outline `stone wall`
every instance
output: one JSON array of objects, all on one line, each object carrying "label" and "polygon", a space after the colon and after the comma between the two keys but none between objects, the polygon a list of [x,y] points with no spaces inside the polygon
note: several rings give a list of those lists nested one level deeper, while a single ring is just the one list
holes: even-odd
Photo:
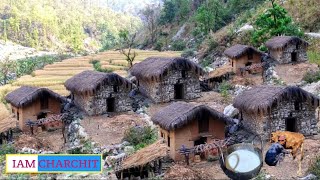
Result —
[{"label": "stone wall", "polygon": [[295,62],[301,62],[306,61],[308,60],[306,51],[306,47],[303,45],[299,45],[297,50],[296,45],[297,44],[290,43],[292,44],[288,44],[283,50],[282,54],[281,54],[279,59],[276,59],[282,64],[290,63],[292,62],[291,57],[291,53],[295,51],[296,53],[297,51],[297,61]]},{"label": "stone wall", "polygon": [[281,102],[278,106],[274,107],[270,116],[266,115],[256,115],[243,112],[243,124],[250,130],[258,133],[266,137],[269,137],[271,132],[278,131],[286,131],[286,119],[290,117],[292,118],[296,118],[296,128],[297,132],[304,134],[306,136],[314,135],[317,134],[318,130],[317,124],[318,120],[316,117],[316,107],[311,106],[308,102],[303,102],[299,103],[299,110],[295,110],[295,101],[294,99],[290,101],[285,101]]},{"label": "stone wall", "polygon": [[118,92],[114,92],[114,90],[113,86],[109,85],[104,85],[106,86],[101,86],[101,88],[93,95],[85,95],[73,94],[75,104],[79,107],[89,115],[98,115],[107,113],[107,99],[110,98],[115,98],[115,104],[114,108],[115,112],[120,112],[129,111],[133,108],[131,106],[132,100],[129,96],[129,92],[131,91],[132,87],[127,87],[124,85],[118,87]]},{"label": "stone wall", "polygon": [[174,85],[180,83],[184,84],[184,99],[186,100],[193,99],[197,98],[201,96],[201,92],[200,83],[198,75],[195,74],[190,71],[186,71],[186,75],[183,79],[181,71],[176,70],[174,71],[170,71],[167,76],[165,76],[163,80],[160,82],[149,82],[141,80],[139,80],[139,90],[150,98],[155,102],[157,103],[162,102],[168,102],[172,100],[174,100]]}]

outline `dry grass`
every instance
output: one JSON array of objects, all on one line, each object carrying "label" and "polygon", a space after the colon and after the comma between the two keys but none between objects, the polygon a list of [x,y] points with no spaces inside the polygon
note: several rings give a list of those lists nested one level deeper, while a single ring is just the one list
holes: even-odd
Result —
[{"label": "dry grass", "polygon": [[[94,70],[93,65],[89,62],[92,60],[97,60],[101,61],[102,67],[112,70],[125,78],[127,75],[127,63],[124,55],[120,54],[119,51],[107,51],[98,54],[81,57],[77,57],[65,60],[61,62],[57,62],[46,66],[41,70],[37,70],[30,75],[26,75],[21,77],[15,81],[10,84],[4,86],[0,86],[0,121],[9,115],[5,105],[1,102],[6,94],[21,86],[26,85],[41,87],[46,87],[62,95],[68,95],[69,93],[65,88],[63,84],[68,79],[74,75],[79,73],[85,70]],[[180,56],[181,52],[168,51],[166,52],[135,50],[138,54],[134,63],[140,62],[148,57],[153,56],[162,56],[166,57],[171,56]]]}]

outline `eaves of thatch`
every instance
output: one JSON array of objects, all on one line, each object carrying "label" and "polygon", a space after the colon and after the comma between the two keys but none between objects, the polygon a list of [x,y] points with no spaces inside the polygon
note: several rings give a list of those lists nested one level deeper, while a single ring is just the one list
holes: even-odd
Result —
[{"label": "eaves of thatch", "polygon": [[124,85],[126,85],[126,88],[131,88],[132,86],[131,82],[128,80],[114,73],[105,73],[94,71],[88,70],[80,73],[74,76],[66,81],[65,84],[66,89],[72,92],[73,93],[77,93],[81,94],[83,93],[87,93],[91,94],[99,90],[102,85],[111,85],[111,86],[115,85],[119,86]]},{"label": "eaves of thatch", "polygon": [[265,44],[268,49],[271,50],[283,49],[285,47],[290,43],[295,43],[293,44],[299,43],[305,45],[303,46],[308,46],[308,42],[298,37],[292,36],[276,36],[266,42]]},{"label": "eaves of thatch", "polygon": [[5,100],[11,104],[16,107],[23,107],[33,102],[39,98],[43,96],[49,96],[60,101],[61,102],[65,101],[65,98],[62,96],[54,92],[49,89],[45,88],[34,87],[30,86],[23,86],[11,92],[5,96]]},{"label": "eaves of thatch", "polygon": [[229,48],[224,51],[224,54],[230,58],[235,58],[237,59],[241,57],[249,52],[255,53],[261,55],[265,54],[264,53],[258,50],[253,47],[246,45],[236,44],[238,45],[235,45]]},{"label": "eaves of thatch", "polygon": [[257,86],[243,92],[237,96],[234,100],[233,105],[241,111],[244,111],[249,113],[260,114],[267,114],[271,112],[272,107],[278,104],[282,101],[286,100],[295,99],[301,102],[309,102],[311,106],[318,107],[319,105],[319,98],[312,94],[296,86],[290,86],[286,87],[280,86]]},{"label": "eaves of thatch", "polygon": [[196,74],[200,76],[204,75],[204,71],[200,66],[193,62],[185,58],[177,57],[149,57],[143,61],[134,65],[130,70],[130,73],[134,76],[135,76],[139,79],[155,81],[160,81],[167,75],[170,70],[179,70],[192,71]]},{"label": "eaves of thatch", "polygon": [[155,114],[151,119],[154,123],[159,125],[162,128],[168,130],[174,130],[180,128],[194,120],[198,119],[200,120],[204,118],[202,117],[211,117],[215,119],[220,120],[227,123],[231,122],[231,118],[226,116],[223,114],[205,105],[200,104],[196,104],[184,102],[175,102],[170,104],[170,105],[165,107]]}]

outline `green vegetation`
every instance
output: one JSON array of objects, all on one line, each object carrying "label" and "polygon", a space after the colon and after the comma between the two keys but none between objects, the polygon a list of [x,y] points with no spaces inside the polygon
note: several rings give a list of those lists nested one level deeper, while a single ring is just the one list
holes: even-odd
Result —
[{"label": "green vegetation", "polygon": [[0,146],[0,155],[10,154],[14,154],[15,153],[15,149],[14,149],[13,145],[8,144],[4,144]]},{"label": "green vegetation", "polygon": [[229,82],[225,81],[223,81],[219,86],[219,91],[226,102],[230,100],[230,95],[229,90],[232,90],[233,88],[233,87]]},{"label": "green vegetation", "polygon": [[315,71],[317,72],[308,72],[304,75],[303,80],[307,82],[307,83],[311,83],[320,81],[320,71]]},{"label": "green vegetation", "polygon": [[287,11],[282,7],[275,3],[275,0],[270,0],[272,4],[272,7],[268,9],[264,13],[259,16],[255,22],[255,30],[252,37],[252,40],[255,46],[259,47],[265,42],[269,39],[274,36],[283,35],[291,35],[298,36],[302,37],[303,33],[296,24],[294,24],[291,17],[289,16]]},{"label": "green vegetation", "polygon": [[60,1],[54,0],[34,0],[30,1],[22,0],[2,0],[0,3],[0,37],[5,40],[11,40],[22,45],[39,49],[53,49],[64,52],[69,51],[79,53],[83,51],[89,46],[89,48],[99,48],[108,49],[113,48],[118,41],[118,33],[120,29],[128,29],[133,32],[142,24],[138,18],[125,14],[116,13],[107,7],[99,5],[99,0],[67,0]]},{"label": "green vegetation", "polygon": [[182,40],[175,40],[177,41],[173,41],[172,44],[172,48],[171,49],[175,51],[183,51],[186,47],[186,43]]},{"label": "green vegetation", "polygon": [[320,65],[320,52],[312,51],[308,51],[307,54],[308,54],[308,58],[311,63],[316,63],[314,64]]},{"label": "green vegetation", "polygon": [[124,138],[123,140],[127,141],[132,145],[134,146],[135,150],[138,150],[145,147],[146,146],[155,142],[157,138],[157,134],[155,129],[153,129],[149,126],[143,127],[137,126],[139,127],[132,127],[125,132]]},{"label": "green vegetation", "polygon": [[99,60],[91,60],[90,63],[93,64],[94,69],[97,71],[101,72],[110,73],[114,71],[111,69],[106,68],[102,68],[101,63]]},{"label": "green vegetation", "polygon": [[309,168],[309,172],[313,174],[318,178],[320,178],[320,156],[318,156],[314,161]]}]

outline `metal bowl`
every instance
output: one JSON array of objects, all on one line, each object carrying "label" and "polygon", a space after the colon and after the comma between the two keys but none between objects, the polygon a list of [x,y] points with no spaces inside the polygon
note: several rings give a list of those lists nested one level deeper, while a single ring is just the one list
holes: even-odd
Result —
[{"label": "metal bowl", "polygon": [[[219,158],[220,165],[222,169],[227,176],[232,179],[242,180],[246,179],[250,179],[256,176],[257,176],[260,171],[263,164],[262,149],[263,148],[260,149],[256,147],[251,143],[242,143],[240,144],[236,144],[231,146],[227,148],[227,150],[223,152],[220,149],[220,160]],[[247,150],[252,152],[258,155],[260,162],[259,166],[252,170],[253,171],[243,172],[245,173],[240,172],[236,172],[231,170],[226,167],[226,159],[229,155],[238,150]]]}]

